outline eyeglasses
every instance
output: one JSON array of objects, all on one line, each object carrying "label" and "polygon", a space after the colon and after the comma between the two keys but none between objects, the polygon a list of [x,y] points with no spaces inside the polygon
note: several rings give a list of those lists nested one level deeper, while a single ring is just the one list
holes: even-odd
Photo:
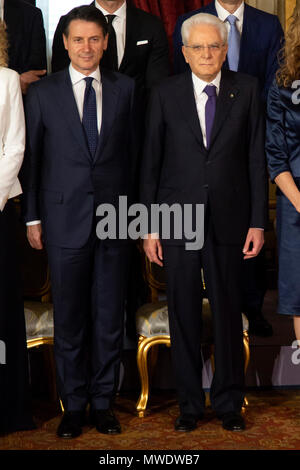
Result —
[{"label": "eyeglasses", "polygon": [[211,53],[215,53],[219,52],[224,45],[225,44],[213,44],[205,46],[203,45],[194,45],[188,46],[190,45],[183,45],[186,47],[192,49],[192,51],[196,53],[197,54],[204,52],[205,49],[207,48]]}]

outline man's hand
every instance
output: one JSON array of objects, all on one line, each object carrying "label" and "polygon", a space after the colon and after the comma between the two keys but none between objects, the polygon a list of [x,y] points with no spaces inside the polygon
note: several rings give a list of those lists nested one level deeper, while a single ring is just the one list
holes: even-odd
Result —
[{"label": "man's hand", "polygon": [[32,70],[25,72],[20,75],[20,79],[21,89],[23,94],[26,94],[28,89],[29,85],[34,82],[40,80],[41,77],[46,74],[47,70]]},{"label": "man's hand", "polygon": [[30,244],[32,248],[39,250],[43,249],[42,234],[42,227],[40,223],[35,225],[27,226],[27,237]]},{"label": "man's hand", "polygon": [[153,238],[152,239],[151,234],[148,234],[144,240],[143,243],[143,247],[146,254],[150,262],[153,262],[159,265],[159,266],[163,266],[163,252],[161,243],[159,239],[157,238]]},{"label": "man's hand", "polygon": [[264,243],[264,230],[259,229],[255,228],[250,228],[247,235],[245,244],[243,250],[244,256],[245,254],[244,259],[248,259],[256,257],[258,255],[262,248]]}]

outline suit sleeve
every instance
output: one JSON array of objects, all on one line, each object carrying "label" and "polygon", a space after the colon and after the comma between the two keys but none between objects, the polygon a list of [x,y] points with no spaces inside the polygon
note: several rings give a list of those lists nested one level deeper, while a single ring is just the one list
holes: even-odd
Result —
[{"label": "suit sleeve", "polygon": [[149,90],[163,79],[169,75],[169,54],[168,41],[166,33],[163,24],[158,18],[154,34],[153,35],[153,42],[151,51],[149,56],[146,73],[146,86],[147,90]]},{"label": "suit sleeve", "polygon": [[5,109],[6,117],[3,116],[3,120],[6,124],[3,132],[2,151],[3,155],[0,159],[0,211],[2,211],[8,198],[11,189],[15,183],[23,160],[25,143],[25,124],[22,97],[19,80],[17,73],[14,73],[9,79],[7,90],[7,108]]},{"label": "suit sleeve", "polygon": [[255,228],[266,228],[268,219],[268,182],[266,165],[265,146],[265,114],[262,103],[259,86],[259,82],[255,79],[254,85],[252,89],[248,128],[249,155],[248,159],[251,202],[251,214],[250,227]]},{"label": "suit sleeve", "polygon": [[30,47],[30,54],[28,64],[26,68],[23,72],[30,70],[40,70],[47,69],[46,39],[43,21],[42,13],[40,9],[36,9],[35,15],[33,19],[31,40]]},{"label": "suit sleeve", "polygon": [[280,93],[276,82],[274,81],[269,93],[267,105],[267,121],[266,144],[266,151],[270,176],[272,182],[281,172],[290,171],[289,160],[289,156],[285,134],[284,114],[281,103]]},{"label": "suit sleeve", "polygon": [[70,61],[68,54],[64,46],[63,39],[63,32],[64,28],[65,16],[62,16],[58,24],[54,35],[52,49],[52,60],[51,64],[53,73],[60,71],[67,67],[69,65]]},{"label": "suit sleeve", "polygon": [[276,17],[274,17],[274,24],[272,32],[270,35],[271,41],[270,46],[268,50],[266,71],[265,82],[263,92],[263,96],[265,101],[267,100],[268,92],[271,86],[275,76],[279,64],[278,59],[278,54],[280,50],[283,45],[283,41],[284,35],[279,19]]},{"label": "suit sleeve", "polygon": [[182,44],[181,29],[184,19],[183,17],[179,17],[176,23],[173,35],[173,40],[174,58],[174,62],[173,66],[174,74],[179,74],[185,72],[188,68],[183,55],[182,52]]},{"label": "suit sleeve", "polygon": [[[165,127],[163,113],[163,108],[159,91],[156,87],[153,91],[150,98],[146,118],[146,133],[144,143],[143,156],[140,181],[140,201],[147,207],[149,216],[148,224],[148,233],[150,233],[150,221],[151,205],[155,203],[160,177],[161,170],[163,159],[163,155],[165,132]],[[153,232],[159,232],[158,227],[151,227]]]},{"label": "suit sleeve", "polygon": [[44,129],[40,104],[38,94],[34,83],[29,88],[25,102],[26,134],[26,148],[23,167],[20,176],[24,194],[22,200],[22,212],[26,223],[35,220],[39,220],[40,218],[38,198],[39,190],[39,185],[41,170],[41,160],[43,149],[43,143]]}]

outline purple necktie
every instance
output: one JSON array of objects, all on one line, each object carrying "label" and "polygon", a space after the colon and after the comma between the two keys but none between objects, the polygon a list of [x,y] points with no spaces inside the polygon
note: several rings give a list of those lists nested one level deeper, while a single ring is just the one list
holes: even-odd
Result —
[{"label": "purple necktie", "polygon": [[207,85],[203,91],[208,95],[208,99],[205,108],[205,114],[206,132],[206,136],[207,148],[209,148],[211,141],[211,136],[214,119],[215,115],[216,107],[216,86],[214,85]]}]

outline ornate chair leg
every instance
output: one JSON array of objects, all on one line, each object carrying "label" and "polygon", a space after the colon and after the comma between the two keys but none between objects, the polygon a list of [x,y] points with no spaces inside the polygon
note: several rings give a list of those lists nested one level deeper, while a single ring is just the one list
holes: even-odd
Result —
[{"label": "ornate chair leg", "polygon": [[149,380],[147,364],[147,358],[148,352],[150,348],[158,346],[160,344],[164,344],[169,348],[171,343],[169,335],[156,335],[158,336],[148,337],[140,336],[139,340],[137,356],[137,362],[140,376],[141,386],[141,392],[136,406],[137,412],[139,417],[144,417],[149,395]]},{"label": "ornate chair leg", "polygon": [[141,387],[141,392],[136,406],[137,412],[139,417],[144,417],[147,404],[148,400],[149,390],[149,383],[147,363],[147,356],[148,350],[151,345],[149,347],[149,338],[144,337],[140,335],[138,346],[137,359],[137,363],[140,377]]},{"label": "ornate chair leg", "polygon": [[[243,335],[244,352],[245,358],[245,362],[244,371],[246,377],[246,374],[250,359],[250,355],[249,338],[248,332],[244,330]],[[249,404],[247,397],[245,397],[244,400],[242,408],[242,409],[243,414],[246,410],[246,408]]]}]

